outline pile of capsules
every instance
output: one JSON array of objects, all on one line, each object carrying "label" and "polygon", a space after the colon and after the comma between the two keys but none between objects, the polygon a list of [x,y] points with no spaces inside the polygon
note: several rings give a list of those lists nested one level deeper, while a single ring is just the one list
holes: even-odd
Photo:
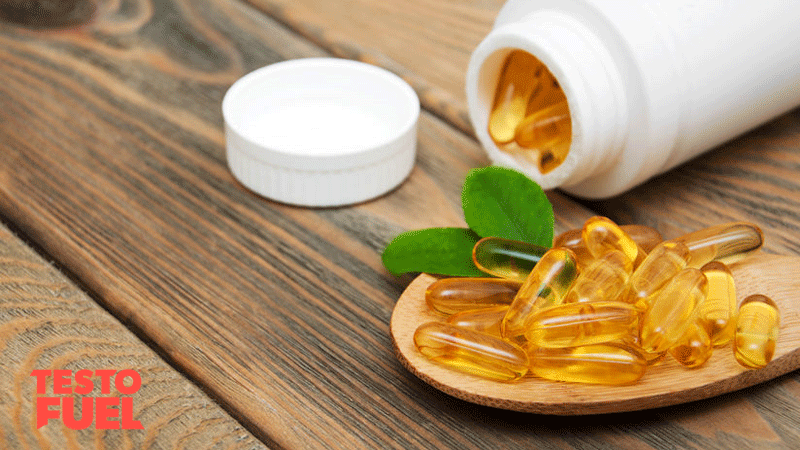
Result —
[{"label": "pile of capsules", "polygon": [[571,142],[572,130],[569,108],[565,94],[549,70],[534,56],[522,50],[514,50],[506,57],[497,84],[492,108],[488,122],[488,134],[500,150],[512,153],[519,153],[538,166],[541,173],[548,173],[562,163],[568,153]]},{"label": "pile of capsules", "polygon": [[764,295],[750,295],[737,307],[734,280],[726,264],[742,259],[763,246],[763,234],[757,226],[741,222],[719,225],[665,241],[654,228],[636,225],[619,226],[605,217],[595,216],[586,221],[582,229],[568,231],[556,237],[552,249],[505,239],[484,237],[473,249],[473,260],[479,269],[498,278],[447,278],[436,281],[425,291],[428,307],[447,316],[444,320],[422,324],[413,335],[416,347],[424,356],[457,370],[500,381],[513,381],[529,374],[551,380],[600,384],[629,384],[641,378],[648,367],[662,361],[668,354],[685,367],[698,367],[708,360],[714,348],[733,344],[735,359],[747,368],[763,368],[773,357],[779,326],[779,312],[774,302]]}]

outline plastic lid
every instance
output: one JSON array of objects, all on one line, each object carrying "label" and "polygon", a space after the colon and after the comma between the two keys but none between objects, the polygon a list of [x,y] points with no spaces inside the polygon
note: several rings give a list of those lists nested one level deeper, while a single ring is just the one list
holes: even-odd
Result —
[{"label": "plastic lid", "polygon": [[333,58],[308,58],[276,63],[247,74],[232,85],[222,101],[228,164],[235,177],[244,185],[260,195],[284,203],[305,206],[338,206],[356,203],[382,195],[400,184],[409,174],[414,164],[416,149],[416,127],[420,110],[418,96],[405,81],[385,70],[365,63]]}]

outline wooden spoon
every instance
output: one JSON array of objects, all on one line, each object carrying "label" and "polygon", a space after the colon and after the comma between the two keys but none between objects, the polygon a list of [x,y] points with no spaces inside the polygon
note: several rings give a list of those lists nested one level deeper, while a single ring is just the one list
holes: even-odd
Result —
[{"label": "wooden spoon", "polygon": [[409,371],[432,386],[450,395],[474,403],[510,410],[557,415],[576,415],[631,411],[667,406],[707,398],[751,386],[785,374],[800,367],[800,257],[757,255],[730,266],[736,282],[738,300],[755,293],[767,295],[779,306],[781,317],[780,335],[773,360],[764,368],[756,370],[747,369],[736,363],[731,345],[715,349],[711,358],[701,368],[689,369],[681,366],[670,357],[660,364],[649,368],[643,378],[634,384],[623,386],[592,385],[558,382],[531,377],[510,383],[493,381],[455,371],[427,359],[414,347],[413,336],[416,328],[423,323],[435,320],[443,321],[445,317],[429,310],[424,298],[425,290],[436,278],[423,273],[409,285],[397,302],[391,320],[391,333],[398,358]]}]

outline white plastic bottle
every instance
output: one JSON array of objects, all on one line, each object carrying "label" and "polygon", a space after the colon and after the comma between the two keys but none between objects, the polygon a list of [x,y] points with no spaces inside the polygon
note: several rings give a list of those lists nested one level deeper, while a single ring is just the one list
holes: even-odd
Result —
[{"label": "white plastic bottle", "polygon": [[[800,104],[800,0],[508,0],[498,15],[494,27],[472,54],[466,80],[469,111],[477,136],[494,163],[523,171],[545,188],[558,187],[586,199],[614,196]],[[545,175],[526,159],[499,150],[488,134],[487,123],[500,70],[506,56],[514,49],[525,50],[540,60],[557,79],[567,99],[572,123],[572,142],[565,161]]]}]

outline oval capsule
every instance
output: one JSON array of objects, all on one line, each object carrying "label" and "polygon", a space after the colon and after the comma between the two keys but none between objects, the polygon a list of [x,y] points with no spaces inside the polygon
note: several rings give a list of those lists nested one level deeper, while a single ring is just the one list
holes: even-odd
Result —
[{"label": "oval capsule", "polygon": [[685,367],[694,368],[699,367],[707,361],[711,356],[713,352],[713,348],[711,339],[705,329],[699,323],[695,322],[689,325],[684,333],[678,340],[668,351],[676,361]]},{"label": "oval capsule", "polygon": [[538,347],[557,348],[570,347],[608,342],[627,337],[636,333],[638,329],[638,312],[629,304],[620,302],[604,301],[590,303],[578,303],[564,304],[539,311],[529,322],[526,337],[530,344]]},{"label": "oval capsule", "polygon": [[501,331],[504,338],[517,342],[524,342],[524,336],[527,323],[533,313],[543,308],[557,305],[563,302],[564,296],[574,283],[579,273],[574,254],[569,249],[555,248],[548,251],[530,273],[512,302],[506,315],[501,324]]},{"label": "oval capsule", "polygon": [[705,275],[708,282],[708,295],[700,307],[698,318],[698,322],[706,331],[710,337],[712,345],[719,347],[727,344],[732,340],[735,330],[737,309],[735,284],[732,274],[726,265],[717,261],[713,261],[702,266],[701,270]]},{"label": "oval capsule", "polygon": [[430,308],[445,314],[451,314],[461,311],[501,305],[510,305],[520,288],[520,283],[513,281],[495,278],[466,278],[447,278],[438,280],[430,285],[426,290],[425,297],[427,303]]},{"label": "oval capsule", "polygon": [[740,260],[761,248],[764,241],[763,234],[760,228],[756,225],[744,222],[733,222],[710,227],[687,234],[673,240],[684,243],[689,249],[690,253],[689,266],[698,268],[713,260],[721,261],[727,264]]},{"label": "oval capsule", "polygon": [[652,302],[654,294],[679,272],[686,267],[689,253],[688,249],[684,244],[677,242],[663,242],[655,247],[635,270],[630,279],[629,297],[626,301],[637,305],[640,310],[647,310]]},{"label": "oval capsule", "polygon": [[520,378],[525,375],[528,370],[529,360],[524,350],[518,346],[496,337],[471,330],[463,329],[450,324],[437,322],[430,322],[420,326],[413,335],[416,348],[425,356],[432,360],[445,365],[456,370],[490,379],[501,381],[512,381]]},{"label": "oval capsule", "polygon": [[479,240],[474,247],[472,255],[474,264],[482,271],[488,274],[503,278],[515,280],[522,283],[536,264],[548,249],[544,247],[515,240],[493,237],[489,237]]},{"label": "oval capsule", "polygon": [[447,322],[458,327],[472,330],[498,337],[501,337],[500,326],[503,318],[508,310],[508,306],[495,306],[492,307],[462,311],[453,314],[448,317]]},{"label": "oval capsule", "polygon": [[773,358],[778,337],[780,321],[778,307],[771,298],[756,293],[744,299],[740,305],[734,340],[734,351],[736,360],[742,365],[749,368],[761,368],[766,366]]},{"label": "oval capsule", "polygon": [[621,344],[597,344],[584,346],[554,349],[544,348],[537,348],[529,353],[531,373],[542,378],[558,381],[598,384],[621,385],[633,383],[643,376],[647,367],[647,363],[640,353],[632,347]]},{"label": "oval capsule", "polygon": [[530,99],[538,91],[542,89],[542,76],[544,72],[544,68],[535,57],[524,51],[516,50],[509,53],[505,61],[499,77],[494,100],[488,123],[488,132],[493,141],[499,145],[510,143],[514,140],[517,126],[525,117]]},{"label": "oval capsule", "polygon": [[617,300],[627,289],[632,267],[631,263],[623,253],[613,250],[592,261],[590,265],[581,272],[572,288],[565,297],[564,303],[587,302],[610,300]]},{"label": "oval capsule", "polygon": [[601,256],[607,252],[613,250],[617,250],[623,253],[632,262],[636,261],[638,253],[638,246],[620,227],[608,218],[600,216],[596,216],[587,220],[584,225],[582,231],[583,240],[592,255],[596,258]]},{"label": "oval capsule", "polygon": [[677,274],[655,295],[652,305],[644,314],[640,334],[642,348],[649,353],[659,353],[672,347],[684,333],[686,329],[695,319],[695,310],[704,300],[707,294],[707,281],[704,275],[699,269],[691,268],[685,268]]}]

